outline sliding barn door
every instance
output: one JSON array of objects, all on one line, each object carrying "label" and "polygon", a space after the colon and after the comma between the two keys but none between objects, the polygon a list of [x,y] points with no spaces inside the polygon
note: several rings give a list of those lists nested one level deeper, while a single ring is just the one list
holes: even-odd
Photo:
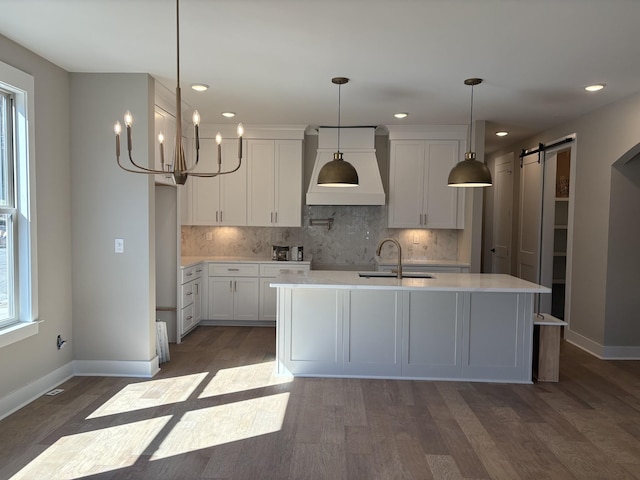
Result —
[{"label": "sliding barn door", "polygon": [[518,238],[517,275],[521,278],[539,284],[539,276],[542,209],[542,179],[543,169],[542,164],[537,153],[523,157],[520,172],[519,233]]}]

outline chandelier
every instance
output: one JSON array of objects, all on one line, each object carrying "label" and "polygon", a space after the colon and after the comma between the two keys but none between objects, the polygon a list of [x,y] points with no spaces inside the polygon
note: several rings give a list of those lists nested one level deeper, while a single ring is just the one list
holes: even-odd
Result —
[{"label": "chandelier", "polygon": [[235,172],[240,168],[242,160],[242,139],[244,132],[241,122],[237,128],[238,140],[238,163],[236,167],[230,170],[222,171],[221,156],[221,145],[222,139],[220,133],[216,134],[217,152],[217,170],[213,172],[193,172],[199,161],[199,132],[200,116],[198,110],[194,111],[192,119],[194,125],[195,143],[195,162],[188,168],[185,155],[182,134],[182,111],[180,82],[179,7],[179,0],[176,0],[176,63],[177,67],[176,94],[176,119],[175,148],[173,156],[173,163],[164,163],[164,137],[162,133],[158,136],[161,164],[161,170],[144,167],[135,162],[132,156],[132,132],[133,116],[129,110],[124,114],[124,123],[126,128],[128,156],[131,166],[126,166],[121,163],[120,156],[120,135],[122,131],[122,127],[119,121],[115,123],[114,130],[116,137],[116,159],[118,166],[127,172],[152,175],[160,174],[172,177],[175,183],[183,186],[189,176],[210,178]]}]

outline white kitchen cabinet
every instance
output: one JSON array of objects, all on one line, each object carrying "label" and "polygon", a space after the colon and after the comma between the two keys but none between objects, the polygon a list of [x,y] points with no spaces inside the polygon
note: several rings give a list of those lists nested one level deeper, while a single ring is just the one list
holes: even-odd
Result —
[{"label": "white kitchen cabinet", "polygon": [[301,226],[302,188],[302,140],[285,140],[253,139],[247,141],[247,174],[248,188],[247,192],[248,226],[270,226],[297,227]]},{"label": "white kitchen cabinet", "polygon": [[452,188],[447,185],[448,176],[450,171],[460,159],[461,144],[459,140],[390,140],[389,212],[388,227],[394,228],[463,229],[463,189]]},{"label": "white kitchen cabinet", "polygon": [[202,277],[203,267],[201,263],[193,266],[184,267],[181,272],[181,288],[180,286],[181,296],[179,322],[179,326],[180,336],[183,336],[196,326],[199,322],[201,318],[202,308]]},{"label": "white kitchen cabinet", "polygon": [[221,322],[257,321],[259,312],[259,264],[209,264],[208,293],[208,316],[210,320]]},{"label": "white kitchen cabinet", "polygon": [[[187,185],[191,192],[190,198],[191,206],[189,218],[191,225],[247,226],[247,175],[246,160],[243,160],[241,167],[234,173],[222,175],[212,178],[190,176]],[[217,145],[214,138],[200,138],[200,160],[194,172],[215,172],[217,168]],[[222,139],[222,171],[230,170],[236,167],[238,162],[237,153],[238,141],[233,139]]]},{"label": "white kitchen cabinet", "polygon": [[[160,106],[155,105],[154,114],[154,160],[154,169],[159,170],[165,170],[173,163],[173,155],[175,144],[175,136],[176,124],[175,117]],[[162,175],[158,174],[155,177],[155,184],[173,185],[174,183],[171,174]],[[163,147],[164,153],[164,166],[163,168],[158,137],[159,133],[164,136],[164,143]]]},{"label": "white kitchen cabinet", "polygon": [[287,263],[283,264],[260,264],[260,288],[259,311],[259,320],[270,321],[275,322],[276,318],[277,302],[277,289],[270,287],[270,283],[280,274],[282,270],[286,270],[303,273],[310,270],[310,264],[294,264]]}]

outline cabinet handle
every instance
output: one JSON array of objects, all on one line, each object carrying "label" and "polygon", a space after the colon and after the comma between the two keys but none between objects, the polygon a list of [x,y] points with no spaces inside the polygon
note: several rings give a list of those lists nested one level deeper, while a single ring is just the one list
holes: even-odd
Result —
[{"label": "cabinet handle", "polygon": [[190,272],[186,273],[186,276],[192,276],[193,274],[193,272]]},{"label": "cabinet handle", "polygon": [[220,211],[220,221],[222,224],[223,220],[223,211]]},{"label": "cabinet handle", "polygon": [[194,317],[192,315],[188,315],[190,316],[187,316],[186,320],[190,320]]},{"label": "cabinet handle", "polygon": [[234,281],[234,292],[237,292],[237,281]]},{"label": "cabinet handle", "polygon": [[278,221],[278,212],[275,212],[275,222],[277,225]]},{"label": "cabinet handle", "polygon": [[427,221],[427,214],[424,214],[424,221],[423,225],[425,225],[426,226],[428,222]]},{"label": "cabinet handle", "polygon": [[218,219],[218,211],[216,211],[216,222],[217,224],[219,220]]},{"label": "cabinet handle", "polygon": [[196,272],[198,272],[198,273],[202,272],[202,269],[197,269]]},{"label": "cabinet handle", "polygon": [[239,270],[239,268],[228,268],[227,270],[230,272],[238,272]]},{"label": "cabinet handle", "polygon": [[195,294],[196,296],[199,295],[199,284],[196,283],[194,286],[195,288]]},{"label": "cabinet handle", "polygon": [[423,224],[423,220],[422,219],[423,215],[421,213],[419,216],[419,225],[422,225]]},{"label": "cabinet handle", "polygon": [[234,291],[233,290],[232,284],[233,282],[231,279],[229,283],[230,287],[230,292]]},{"label": "cabinet handle", "polygon": [[185,295],[190,296],[193,294],[193,293],[194,292],[190,292]]},{"label": "cabinet handle", "polygon": [[273,212],[271,212],[270,215],[270,223],[273,223]]}]

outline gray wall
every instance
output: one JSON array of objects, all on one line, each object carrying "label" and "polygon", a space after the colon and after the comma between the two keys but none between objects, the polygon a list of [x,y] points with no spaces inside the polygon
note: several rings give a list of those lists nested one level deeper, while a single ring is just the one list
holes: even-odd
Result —
[{"label": "gray wall", "polygon": [[[153,178],[148,175],[135,175],[119,169],[115,162],[115,142],[112,125],[128,109],[134,114],[133,155],[141,165],[150,165],[153,149],[153,81],[147,74],[71,74],[72,184],[73,310],[74,360],[148,361],[155,356],[155,212]],[[124,238],[125,254],[114,254],[114,238]]]},{"label": "gray wall", "polygon": [[[535,148],[539,142],[547,143],[573,133],[577,133],[575,176],[576,174],[573,255],[573,262],[571,271],[572,287],[570,306],[571,331],[601,346],[628,345],[619,343],[622,337],[637,330],[631,319],[607,316],[605,309],[607,303],[608,259],[610,227],[610,206],[612,178],[612,164],[640,141],[640,94],[635,94],[623,100],[594,111],[542,133],[523,142],[519,142],[491,155],[492,162],[498,155],[512,151],[519,152],[523,148]],[[620,245],[619,255],[625,256],[634,254],[628,245]],[[621,332],[609,338],[604,333],[614,325],[617,332]],[[633,338],[633,344],[640,347],[640,338]],[[514,188],[514,198],[519,198],[517,184]],[[627,218],[630,223],[634,218]]]},{"label": "gray wall", "polygon": [[616,345],[640,345],[640,323],[638,319],[640,308],[640,251],[638,247],[640,239],[640,222],[638,212],[640,205],[640,157],[636,157],[611,170],[611,194],[609,230],[609,242],[607,268],[606,319],[605,344]]},{"label": "gray wall", "polygon": [[12,392],[34,382],[70,362],[73,353],[71,348],[56,349],[56,338],[58,334],[72,342],[71,306],[72,302],[71,274],[70,160],[69,129],[69,74],[58,67],[0,35],[0,60],[33,76],[35,89],[35,104],[35,120],[30,126],[35,133],[35,152],[30,152],[36,163],[36,206],[38,242],[37,247],[39,303],[39,315],[44,322],[40,324],[39,334],[0,349],[0,399]]}]

